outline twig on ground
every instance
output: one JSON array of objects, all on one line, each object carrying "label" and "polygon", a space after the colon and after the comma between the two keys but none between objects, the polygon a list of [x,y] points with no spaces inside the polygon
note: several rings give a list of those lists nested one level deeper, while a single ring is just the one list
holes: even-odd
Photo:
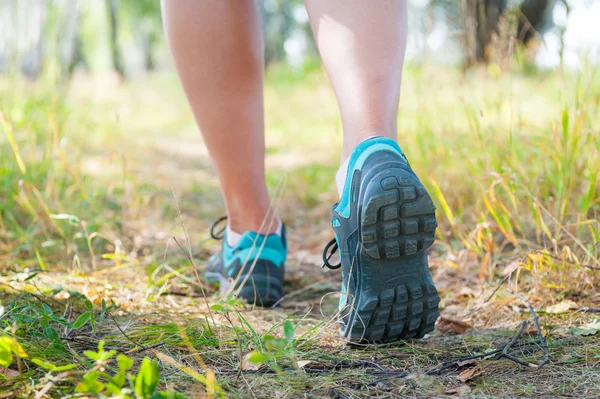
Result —
[{"label": "twig on ground", "polygon": [[[533,308],[529,308],[534,316],[534,322],[538,331],[538,335],[540,339],[540,343],[527,342],[519,346],[526,346],[534,344],[541,346],[545,354],[541,362],[537,364],[533,364],[522,360],[514,356],[509,353],[510,349],[514,347],[520,338],[529,322],[527,321],[523,321],[511,339],[507,344],[500,348],[475,355],[455,358],[443,362],[438,366],[425,372],[426,375],[437,375],[451,368],[458,368],[460,363],[470,360],[481,359],[496,355],[494,360],[498,360],[505,358],[521,365],[522,365],[539,369],[549,361],[549,351],[546,340],[541,334],[541,330],[539,327],[539,322]],[[519,298],[523,300],[525,298]]]},{"label": "twig on ground", "polygon": [[511,360],[519,364],[526,366],[537,366],[532,364],[531,364],[509,354],[508,352],[513,345],[515,345],[521,336],[525,328],[529,323],[527,320],[521,323],[517,331],[509,343],[505,345],[501,352],[496,359],[497,360],[504,358]]},{"label": "twig on ground", "polygon": [[543,335],[539,322],[538,316],[530,302],[524,297],[520,294],[511,290],[510,288],[506,289],[526,304],[530,311],[532,315],[537,332],[538,337],[540,345],[544,352],[544,358],[536,365],[529,365],[539,368],[548,363],[550,357],[550,353],[548,345],[547,340]]},{"label": "twig on ground", "polygon": [[155,344],[147,346],[140,347],[130,352],[131,354],[143,352],[145,351],[159,347],[163,347],[165,346],[165,342],[162,341]]},{"label": "twig on ground", "polygon": [[600,313],[600,308],[592,308],[586,307],[582,307],[578,309],[577,312],[586,313]]},{"label": "twig on ground", "polygon": [[440,366],[429,370],[424,373],[426,375],[437,375],[446,370],[455,367],[459,367],[459,363],[464,362],[469,360],[482,359],[491,356],[496,355],[502,352],[503,348],[500,348],[486,352],[476,355],[455,358],[442,362]]},{"label": "twig on ground", "polygon": [[503,279],[493,291],[486,299],[483,303],[487,303],[497,292],[508,279],[512,276],[512,272],[503,278]]},{"label": "twig on ground", "polygon": [[192,292],[190,293],[186,292],[172,291],[169,291],[161,293],[161,296],[167,296],[169,295],[186,297],[199,298],[205,297],[201,294],[196,293]]},{"label": "twig on ground", "polygon": [[484,302],[486,303],[493,297],[506,281],[508,281],[515,271],[516,271],[520,268],[521,264],[524,264],[531,254],[538,252],[538,250],[534,250],[527,252],[527,254],[518,262],[518,266],[504,277],[503,279],[493,291],[487,298]]}]

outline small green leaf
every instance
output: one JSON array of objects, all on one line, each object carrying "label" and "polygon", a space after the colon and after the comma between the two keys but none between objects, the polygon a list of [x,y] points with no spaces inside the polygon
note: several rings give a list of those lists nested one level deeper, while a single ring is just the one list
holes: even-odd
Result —
[{"label": "small green leaf", "polygon": [[142,362],[140,369],[135,379],[135,393],[140,398],[149,399],[155,391],[158,384],[159,376],[158,366],[156,362],[151,361],[147,356]]},{"label": "small green leaf", "polygon": [[38,262],[39,265],[41,270],[44,271],[46,270],[45,265],[41,256],[38,250],[36,249],[35,251]]},{"label": "small green leaf", "polygon": [[286,320],[284,324],[284,333],[286,340],[289,344],[293,342],[294,334],[294,330],[295,330],[294,326],[292,322],[288,320]]},{"label": "small green leaf", "polygon": [[0,339],[0,366],[4,367],[8,367],[12,362],[12,356],[10,347],[5,343],[3,339]]},{"label": "small green leaf", "polygon": [[117,387],[122,388],[126,380],[126,372],[124,371],[120,371],[120,372],[114,375],[112,379],[113,385],[114,383]]},{"label": "small green leaf", "polygon": [[88,350],[87,350],[83,352],[85,356],[86,356],[91,359],[96,361],[100,359],[101,357],[101,355],[96,352]]},{"label": "small green leaf", "polygon": [[25,277],[24,281],[28,281],[36,277],[39,272],[37,272],[30,274],[26,279]]},{"label": "small green leaf", "polygon": [[68,290],[68,291],[70,298],[77,299],[87,299],[83,294],[77,291],[73,290]]},{"label": "small green leaf", "polygon": [[211,306],[211,309],[215,311],[221,311],[223,310],[223,306],[219,304],[215,304]]},{"label": "small green leaf", "polygon": [[227,299],[227,304],[232,307],[243,307],[243,302],[238,298],[232,295],[230,295]]},{"label": "small green leaf", "polygon": [[90,393],[100,393],[104,389],[104,385],[98,380],[101,375],[100,371],[93,371],[86,373],[83,377],[82,381],[77,385],[75,392]]},{"label": "small green leaf", "polygon": [[134,363],[134,360],[127,356],[120,354],[117,357],[117,361],[119,368],[121,371],[125,371],[132,367]]},{"label": "small green leaf", "polygon": [[60,341],[60,337],[58,333],[53,327],[49,326],[44,329],[44,334],[46,337],[47,338],[54,342],[56,342]]},{"label": "small green leaf", "polygon": [[46,314],[51,315],[53,314],[53,312],[51,308],[46,304],[44,303],[42,306]]},{"label": "small green leaf", "polygon": [[106,304],[106,302],[104,298],[101,301],[101,305],[103,312],[105,312],[107,307]]},{"label": "small green leaf", "polygon": [[65,371],[70,370],[76,367],[76,365],[74,364],[67,364],[67,365],[56,367],[55,371],[59,372],[60,371]]},{"label": "small green leaf", "polygon": [[90,322],[92,327],[92,331],[95,335],[97,331],[96,328],[96,323],[95,316],[94,314],[90,312]]},{"label": "small green leaf", "polygon": [[583,325],[579,327],[572,327],[570,330],[573,335],[581,336],[585,336],[594,335],[600,331],[600,319],[598,319],[594,321],[585,325]]},{"label": "small green leaf", "polygon": [[65,326],[69,326],[70,327],[72,326],[71,323],[64,319],[60,317],[53,315],[52,314],[51,319]]},{"label": "small green leaf", "polygon": [[103,360],[107,360],[111,358],[117,353],[116,350],[111,350],[107,352],[103,352],[101,355],[101,359]]},{"label": "small green leaf", "polygon": [[266,362],[269,358],[266,354],[258,352],[259,351],[254,351],[247,357],[248,362],[256,364],[261,364]]},{"label": "small green leaf", "polygon": [[51,295],[55,295],[61,292],[62,290],[63,292],[64,287],[60,286],[56,286],[52,289],[51,294]]},{"label": "small green leaf", "polygon": [[91,313],[89,312],[85,312],[79,316],[73,325],[74,330],[75,329],[78,329],[82,327],[89,321],[91,317]]},{"label": "small green leaf", "polygon": [[34,358],[30,360],[35,364],[47,370],[51,371],[55,371],[57,368],[57,366],[51,363],[50,363],[38,358]]},{"label": "small green leaf", "polygon": [[177,392],[174,392],[163,391],[156,393],[151,396],[150,399],[185,399],[184,395]]},{"label": "small green leaf", "polygon": [[49,214],[50,218],[57,220],[68,220],[69,224],[74,225],[78,225],[80,220],[77,216],[68,214]]},{"label": "small green leaf", "polygon": [[93,309],[93,306],[92,302],[86,299],[85,302],[85,307],[90,311],[94,310]]},{"label": "small green leaf", "polygon": [[286,340],[282,338],[278,338],[271,335],[267,335],[263,337],[263,341],[265,345],[265,347],[269,350],[279,350],[283,349],[287,345],[287,341]]}]

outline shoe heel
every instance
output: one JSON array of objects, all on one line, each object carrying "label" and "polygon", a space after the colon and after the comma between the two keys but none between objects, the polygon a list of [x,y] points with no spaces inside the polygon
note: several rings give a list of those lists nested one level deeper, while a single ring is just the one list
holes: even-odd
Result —
[{"label": "shoe heel", "polygon": [[360,240],[363,245],[363,253],[373,259],[396,259],[401,257],[414,255],[429,248],[434,242],[437,225],[433,201],[425,188],[416,177],[409,172],[402,169],[395,168],[386,170],[376,175],[367,186],[365,198],[369,198],[362,210]]},{"label": "shoe heel", "polygon": [[359,212],[359,243],[360,264],[357,301],[350,312],[350,323],[344,334],[353,342],[391,342],[399,339],[420,338],[434,329],[435,322],[439,315],[439,296],[430,275],[426,251],[434,242],[437,225],[433,201],[425,188],[410,169],[397,166],[393,166],[370,177],[365,187]]}]

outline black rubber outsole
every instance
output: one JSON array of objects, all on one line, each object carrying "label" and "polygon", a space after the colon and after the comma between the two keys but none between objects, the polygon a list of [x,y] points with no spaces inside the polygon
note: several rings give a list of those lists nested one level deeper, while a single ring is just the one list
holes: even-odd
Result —
[{"label": "black rubber outsole", "polygon": [[358,249],[359,264],[354,302],[351,306],[345,331],[340,332],[353,343],[371,342],[391,342],[399,339],[420,338],[432,330],[439,315],[439,296],[431,277],[428,267],[426,250],[433,244],[436,230],[435,207],[425,188],[411,172],[402,168],[391,168],[378,173],[368,181],[359,212]]}]

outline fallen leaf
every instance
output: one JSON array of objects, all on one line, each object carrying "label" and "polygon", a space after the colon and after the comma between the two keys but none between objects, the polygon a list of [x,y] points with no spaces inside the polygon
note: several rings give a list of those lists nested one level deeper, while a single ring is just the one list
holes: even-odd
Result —
[{"label": "fallen leaf", "polygon": [[580,307],[574,301],[568,300],[564,300],[559,303],[551,306],[546,307],[546,313],[555,314],[566,313],[570,310],[578,309]]},{"label": "fallen leaf", "polygon": [[468,381],[474,378],[482,373],[482,371],[479,367],[475,367],[473,368],[467,369],[460,373],[457,378],[463,383]]},{"label": "fallen leaf", "polygon": [[18,371],[7,368],[0,366],[0,373],[2,376],[3,374],[6,379],[15,378],[19,376],[19,372]]},{"label": "fallen leaf", "polygon": [[451,388],[448,389],[444,392],[447,394],[455,394],[462,395],[471,392],[471,388],[467,385],[465,384],[461,384],[461,385]]},{"label": "fallen leaf", "polygon": [[309,360],[305,360],[303,361],[298,361],[297,364],[300,369],[304,368],[309,364],[313,362]]},{"label": "fallen leaf", "polygon": [[594,335],[600,331],[600,319],[598,319],[590,323],[577,327],[572,327],[570,330],[573,335],[581,336],[585,336]]},{"label": "fallen leaf", "polygon": [[[253,351],[248,353],[242,358],[241,363],[241,369],[244,370],[257,370],[261,367],[262,363],[263,362],[258,362],[256,361],[257,355],[258,352]],[[263,359],[259,359],[257,360],[261,360]]]},{"label": "fallen leaf", "polygon": [[517,270],[521,263],[517,261],[516,262],[512,262],[506,265],[502,273],[502,277],[505,277]]},{"label": "fallen leaf", "polygon": [[455,334],[462,334],[466,332],[468,328],[470,328],[469,324],[459,320],[444,317],[440,317],[440,318],[436,327],[439,331],[444,332],[452,331]]}]

